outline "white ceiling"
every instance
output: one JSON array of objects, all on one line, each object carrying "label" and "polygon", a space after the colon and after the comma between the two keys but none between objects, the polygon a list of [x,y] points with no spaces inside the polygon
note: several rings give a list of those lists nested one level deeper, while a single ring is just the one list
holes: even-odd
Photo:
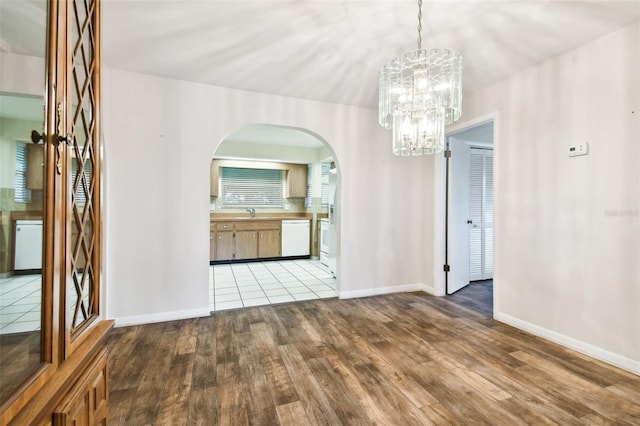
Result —
[{"label": "white ceiling", "polygon": [[281,126],[262,124],[252,124],[244,126],[228,135],[224,138],[224,142],[260,144],[266,144],[288,146],[293,146],[305,148],[319,148],[323,146],[323,142],[316,137],[306,132],[291,128]]},{"label": "white ceiling", "polygon": [[481,144],[493,145],[493,139],[494,125],[493,121],[486,123],[463,130],[454,133],[450,135],[454,137],[459,140],[470,142],[483,143]]},{"label": "white ceiling", "polygon": [[[366,1],[350,0],[237,0],[231,1],[209,0],[103,0],[103,62],[109,67],[233,88],[293,97],[376,108],[377,101],[377,73],[382,64],[393,57],[416,48],[417,1],[387,0]],[[627,25],[640,19],[640,0],[567,1],[563,0],[423,0],[423,48],[444,47],[459,50],[464,60],[464,92],[470,92]],[[42,56],[46,1],[42,0],[0,0],[0,51]],[[246,141],[255,136],[254,128],[240,137]]]},{"label": "white ceiling", "polygon": [[[416,49],[417,0],[342,1],[324,0],[309,1],[241,0],[229,1],[207,0],[202,1],[106,0],[103,7],[103,59],[107,66],[222,86],[293,97],[372,107],[377,106],[377,73],[383,63],[395,56]],[[562,0],[488,1],[425,0],[423,8],[423,47],[445,47],[459,50],[464,60],[464,90],[468,92],[483,87],[640,19],[640,2],[636,0],[566,1]]]}]

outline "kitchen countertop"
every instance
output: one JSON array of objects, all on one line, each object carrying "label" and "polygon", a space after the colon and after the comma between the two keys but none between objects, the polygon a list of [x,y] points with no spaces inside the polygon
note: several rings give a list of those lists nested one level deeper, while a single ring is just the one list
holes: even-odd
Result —
[{"label": "kitchen countertop", "polygon": [[309,213],[273,213],[257,214],[255,218],[253,218],[247,213],[243,214],[233,213],[210,213],[210,221],[245,221],[276,220],[304,219],[311,220],[313,215]]},{"label": "kitchen countertop", "polygon": [[26,210],[22,211],[11,211],[10,215],[11,221],[20,220],[43,220],[43,212],[39,210]]}]

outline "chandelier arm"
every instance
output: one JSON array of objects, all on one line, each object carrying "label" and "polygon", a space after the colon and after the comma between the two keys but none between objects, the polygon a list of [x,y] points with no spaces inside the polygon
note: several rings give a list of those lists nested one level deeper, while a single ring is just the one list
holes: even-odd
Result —
[{"label": "chandelier arm", "polygon": [[418,28],[417,26],[418,32],[418,36],[417,40],[418,50],[419,52],[421,50],[422,36],[421,38],[422,25],[421,20],[422,22],[422,0],[418,0],[418,9],[419,7],[418,16]]}]

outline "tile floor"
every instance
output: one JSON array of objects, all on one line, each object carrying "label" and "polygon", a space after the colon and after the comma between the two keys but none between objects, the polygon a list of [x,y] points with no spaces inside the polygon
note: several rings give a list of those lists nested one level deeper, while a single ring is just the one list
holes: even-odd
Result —
[{"label": "tile floor", "polygon": [[[336,297],[336,281],[326,267],[317,260],[289,260],[279,261],[227,264],[211,266],[209,282],[210,288],[210,310],[214,311],[287,302]],[[6,334],[40,330],[41,274],[32,275],[18,275],[0,279],[0,334]],[[69,303],[69,314],[73,313],[74,303]]]},{"label": "tile floor", "polygon": [[[0,279],[0,334],[20,333],[25,332],[35,331],[40,329],[41,314],[41,274],[31,274],[29,275],[17,275],[10,277]],[[70,322],[73,318],[74,312],[77,300],[70,297],[67,303],[67,314]],[[69,282],[68,294],[74,294],[73,284]],[[88,305],[88,291],[83,296],[85,305]],[[82,277],[80,273],[77,278],[81,281]]]},{"label": "tile floor", "polygon": [[336,297],[336,280],[325,266],[321,264],[319,260],[291,260],[212,265],[210,269],[210,311],[217,311],[287,302]]},{"label": "tile floor", "polygon": [[33,275],[18,275],[0,279],[0,334],[5,334],[34,331],[40,329],[41,311],[41,274],[35,274]]}]

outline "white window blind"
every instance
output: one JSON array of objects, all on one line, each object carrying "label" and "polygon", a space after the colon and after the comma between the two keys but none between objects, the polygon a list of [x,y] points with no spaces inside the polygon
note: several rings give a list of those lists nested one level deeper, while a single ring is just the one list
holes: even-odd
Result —
[{"label": "white window blind", "polygon": [[20,202],[24,203],[30,201],[31,197],[30,191],[27,189],[26,182],[27,158],[27,147],[25,143],[18,142],[16,145],[16,157],[15,178],[15,182],[14,186],[15,190],[15,197],[14,195],[15,202]]},{"label": "white window blind", "polygon": [[230,207],[283,207],[283,174],[281,170],[221,167],[221,183],[223,206]]},{"label": "white window blind", "polygon": [[330,163],[322,163],[321,182],[322,182],[321,191],[321,206],[328,206],[329,202],[329,176],[331,167]]},{"label": "white window blind", "polygon": [[[75,203],[79,206],[84,206],[86,203],[86,199],[87,195],[85,192],[85,184],[88,191],[91,184],[91,173],[90,162],[88,159],[84,166],[84,177],[85,181],[79,183],[79,187],[74,196]],[[75,188],[77,172],[78,168],[78,162],[74,159],[72,162],[72,177],[71,181],[73,186],[72,189]],[[78,177],[82,179],[82,176]]]},{"label": "white window blind", "polygon": [[309,164],[307,170],[307,189],[305,201],[305,207],[307,207],[308,208],[312,206],[312,164]]}]

